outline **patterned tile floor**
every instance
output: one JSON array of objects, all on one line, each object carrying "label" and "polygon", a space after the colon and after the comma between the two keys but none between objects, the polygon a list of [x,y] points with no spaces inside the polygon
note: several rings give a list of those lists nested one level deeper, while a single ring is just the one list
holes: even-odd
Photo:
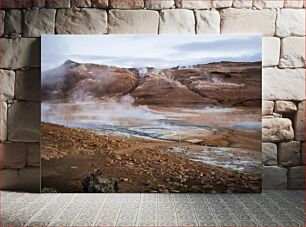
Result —
[{"label": "patterned tile floor", "polygon": [[266,191],[261,194],[34,194],[5,192],[1,192],[1,205],[3,221],[4,226],[124,226],[242,226],[304,226],[304,191]]}]

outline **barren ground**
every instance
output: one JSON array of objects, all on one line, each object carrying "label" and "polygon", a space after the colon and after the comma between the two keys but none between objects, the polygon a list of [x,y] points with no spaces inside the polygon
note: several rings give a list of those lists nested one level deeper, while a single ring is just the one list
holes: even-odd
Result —
[{"label": "barren ground", "polygon": [[[259,192],[261,188],[261,179],[260,166],[256,169],[242,173],[231,169],[210,165],[196,161],[192,161],[185,153],[169,152],[174,147],[181,147],[193,151],[202,146],[225,147],[247,147],[253,150],[260,150],[258,143],[259,135],[251,132],[239,132],[231,130],[225,130],[214,135],[210,135],[208,139],[198,144],[186,142],[172,142],[138,138],[125,138],[113,136],[101,135],[82,129],[74,129],[54,124],[42,123],[42,188],[47,187],[55,188],[59,192],[82,192],[81,180],[90,172],[97,168],[101,169],[105,177],[114,177],[120,179],[119,186],[119,192],[234,192]],[[243,155],[253,155],[254,159],[260,159],[261,152],[250,154],[241,154],[239,158],[244,159]]]}]

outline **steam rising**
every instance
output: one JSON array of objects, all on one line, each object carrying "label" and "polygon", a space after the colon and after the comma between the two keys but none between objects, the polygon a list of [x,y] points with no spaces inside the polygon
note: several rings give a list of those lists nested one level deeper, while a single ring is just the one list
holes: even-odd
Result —
[{"label": "steam rising", "polygon": [[67,126],[73,127],[76,123],[84,123],[105,125],[109,125],[136,124],[142,124],[145,122],[152,125],[157,123],[160,119],[161,120],[165,119],[165,116],[157,113],[150,109],[146,106],[134,106],[134,99],[131,95],[127,95],[122,97],[118,100],[111,98],[107,100],[102,102],[94,101],[82,102],[84,101],[79,101],[68,103],[42,103],[42,121],[45,122],[60,124]]}]

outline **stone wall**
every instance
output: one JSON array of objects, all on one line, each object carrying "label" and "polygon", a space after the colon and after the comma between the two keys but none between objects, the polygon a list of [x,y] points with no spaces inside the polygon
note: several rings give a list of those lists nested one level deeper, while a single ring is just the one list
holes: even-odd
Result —
[{"label": "stone wall", "polygon": [[40,181],[40,155],[39,151],[40,129],[40,34],[175,34],[263,34],[263,96],[264,100],[263,117],[263,187],[267,189],[303,189],[304,169],[305,162],[303,153],[305,145],[304,129],[305,85],[305,9],[306,3],[301,0],[150,0],[1,0],[0,19],[0,44],[2,56],[0,64],[1,103],[0,108],[0,151],[2,159],[0,171],[2,189],[33,191],[39,191]]}]

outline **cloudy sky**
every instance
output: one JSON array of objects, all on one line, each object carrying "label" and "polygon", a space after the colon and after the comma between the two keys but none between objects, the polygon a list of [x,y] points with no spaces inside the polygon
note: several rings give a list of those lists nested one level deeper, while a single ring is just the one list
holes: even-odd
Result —
[{"label": "cloudy sky", "polygon": [[145,67],[147,66],[159,68],[163,68],[179,66],[183,66],[220,61],[261,61],[261,36],[233,36],[181,35],[142,35],[140,36],[130,35],[45,35],[42,38],[42,71],[48,70],[63,64],[67,59],[83,63],[93,63],[124,67]]}]

